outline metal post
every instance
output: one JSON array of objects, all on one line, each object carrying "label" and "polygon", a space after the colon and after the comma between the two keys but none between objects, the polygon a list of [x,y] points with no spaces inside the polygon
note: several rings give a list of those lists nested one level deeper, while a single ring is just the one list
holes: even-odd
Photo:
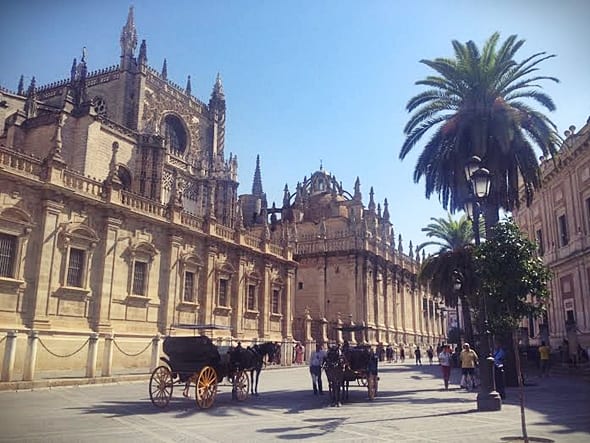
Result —
[{"label": "metal post", "polygon": [[2,369],[1,376],[1,381],[12,381],[13,373],[16,352],[17,330],[13,330],[7,332]]},{"label": "metal post", "polygon": [[[490,333],[488,325],[487,308],[487,294],[484,290],[483,294],[484,332],[485,338],[487,343],[483,346],[487,346],[487,355],[482,361],[480,372],[480,390],[477,396],[477,407],[479,411],[496,411],[501,409],[501,398],[499,394],[496,390],[494,372],[495,368],[490,339]],[[476,202],[473,209],[473,226],[476,247],[480,245],[479,223],[480,215],[480,205]]]}]

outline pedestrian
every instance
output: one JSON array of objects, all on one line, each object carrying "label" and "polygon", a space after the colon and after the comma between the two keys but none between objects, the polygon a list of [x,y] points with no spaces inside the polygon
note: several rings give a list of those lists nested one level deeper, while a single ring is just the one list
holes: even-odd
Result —
[{"label": "pedestrian", "polygon": [[438,357],[439,363],[441,367],[445,389],[448,390],[448,386],[450,377],[452,360],[451,348],[447,345],[442,346],[442,350]]},{"label": "pedestrian", "polygon": [[433,361],[434,351],[432,347],[433,346],[429,346],[428,350],[427,351],[427,355],[429,360],[429,364],[432,365]]},{"label": "pedestrian", "polygon": [[303,347],[300,342],[297,342],[297,344],[295,348],[295,364],[299,365],[303,364],[303,357],[304,351]]},{"label": "pedestrian", "polygon": [[399,354],[400,362],[403,363],[405,362],[405,350],[403,346],[400,346]]},{"label": "pedestrian", "polygon": [[393,357],[393,348],[389,343],[386,349],[386,358],[388,363],[392,363]]},{"label": "pedestrian", "polygon": [[505,388],[505,374],[504,365],[505,361],[506,353],[500,342],[497,342],[495,350],[493,355],[494,361],[494,378],[497,391],[502,399],[506,399]]},{"label": "pedestrian", "polygon": [[414,350],[415,355],[416,365],[422,365],[421,360],[421,351],[419,347],[420,346],[417,346],[415,352]]},{"label": "pedestrian", "polygon": [[316,351],[311,353],[310,360],[310,364],[309,368],[311,376],[314,395],[323,395],[322,376],[322,366],[324,361],[326,357],[326,352],[323,348],[322,344],[318,343],[316,346]]},{"label": "pedestrian", "polygon": [[468,389],[476,387],[475,378],[475,368],[478,364],[478,357],[474,350],[471,349],[469,344],[465,343],[459,357],[460,362],[462,371],[462,376],[460,386]]},{"label": "pedestrian", "polygon": [[539,356],[540,362],[541,377],[547,377],[549,368],[550,356],[550,348],[546,345],[545,341],[541,341],[541,345],[538,349]]}]

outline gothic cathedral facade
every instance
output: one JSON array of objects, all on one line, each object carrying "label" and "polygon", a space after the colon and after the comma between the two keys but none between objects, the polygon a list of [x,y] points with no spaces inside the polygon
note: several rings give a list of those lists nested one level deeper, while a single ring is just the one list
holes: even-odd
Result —
[{"label": "gothic cathedral facade", "polygon": [[[420,258],[402,250],[401,237],[396,245],[386,201],[383,212],[374,205],[372,189],[368,209],[363,206],[358,180],[353,195],[346,192],[333,176],[320,169],[290,192],[286,189],[282,207],[267,205],[258,162],[251,194],[238,195],[237,156],[225,153],[226,100],[220,76],[216,78],[208,104],[191,95],[190,76],[184,89],[168,80],[166,62],[159,72],[148,65],[146,41],[138,44],[132,8],[121,35],[120,63],[111,67],[89,73],[85,53],[72,64],[69,79],[38,87],[33,79],[26,90],[22,78],[17,91],[0,90],[0,332],[21,334],[16,349],[24,349],[26,339],[33,331],[44,339],[45,346],[66,354],[77,341],[89,336],[116,338],[122,346],[135,350],[156,334],[183,334],[182,325],[210,325],[204,331],[219,341],[283,341],[283,361],[290,361],[291,342],[342,340],[344,336],[357,341],[400,343],[434,343],[444,338],[443,316],[434,297],[416,282]],[[46,355],[37,360],[38,369],[68,369],[83,365],[83,355],[63,362]],[[145,365],[145,357],[133,358],[123,352],[116,365],[129,367]],[[15,368],[24,366],[24,352],[16,352]],[[345,332],[341,326],[361,325],[360,332]]]}]

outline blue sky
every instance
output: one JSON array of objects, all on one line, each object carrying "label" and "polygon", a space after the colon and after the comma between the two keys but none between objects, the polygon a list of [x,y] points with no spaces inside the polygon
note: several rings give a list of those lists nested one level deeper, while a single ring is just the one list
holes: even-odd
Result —
[{"label": "blue sky", "polygon": [[147,39],[148,64],[159,70],[167,57],[169,79],[183,86],[190,74],[193,94],[207,102],[217,71],[222,75],[228,105],[226,151],[238,154],[240,193],[250,192],[256,155],[260,153],[264,192],[280,206],[285,182],[292,189],[321,165],[336,176],[350,192],[358,175],[366,204],[371,185],[378,203],[387,197],[396,234],[402,232],[405,246],[410,239],[415,245],[425,240],[421,229],[433,217],[446,216],[436,196],[426,201],[423,183],[414,184],[411,176],[420,146],[401,162],[398,156],[408,115],[404,108],[409,98],[423,90],[413,83],[431,73],[419,60],[452,55],[451,40],[483,42],[496,30],[504,37],[516,33],[527,42],[518,54],[520,59],[539,51],[557,54],[556,58],[542,64],[542,73],[560,78],[560,84],[545,83],[545,89],[556,101],[557,111],[549,115],[562,131],[572,124],[581,127],[590,115],[590,30],[590,2],[585,0],[405,1],[302,0],[298,1],[188,1],[63,1],[3,0],[0,48],[0,85],[15,90],[21,73],[28,83],[34,74],[38,85],[68,77],[73,57],[80,57],[82,46],[87,46],[89,70],[99,69],[118,63],[120,52],[119,39],[129,6],[133,3],[139,40]]}]

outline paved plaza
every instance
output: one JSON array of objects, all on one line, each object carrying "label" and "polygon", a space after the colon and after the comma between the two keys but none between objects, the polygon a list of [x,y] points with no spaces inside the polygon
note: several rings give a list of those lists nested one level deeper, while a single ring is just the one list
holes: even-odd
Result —
[{"label": "paved plaza", "polygon": [[[180,388],[175,390],[172,402],[167,409],[159,410],[149,401],[147,381],[34,390],[0,392],[0,441],[61,442],[117,442],[121,441],[164,442],[327,441],[462,442],[500,442],[507,437],[520,435],[520,413],[516,389],[508,389],[508,398],[499,412],[476,412],[476,393],[457,389],[458,371],[453,374],[455,385],[448,391],[442,390],[438,366],[421,366],[386,364],[380,366],[379,394],[375,401],[368,401],[366,388],[351,385],[349,402],[339,408],[329,407],[328,396],[313,396],[306,367],[265,370],[261,376],[260,397],[251,397],[241,403],[232,400],[230,386],[222,385],[213,407],[207,411],[198,409],[194,401],[182,398]],[[558,442],[590,442],[590,383],[579,379],[556,377],[530,380],[534,385],[526,387],[527,419],[529,436],[541,437]]]}]

